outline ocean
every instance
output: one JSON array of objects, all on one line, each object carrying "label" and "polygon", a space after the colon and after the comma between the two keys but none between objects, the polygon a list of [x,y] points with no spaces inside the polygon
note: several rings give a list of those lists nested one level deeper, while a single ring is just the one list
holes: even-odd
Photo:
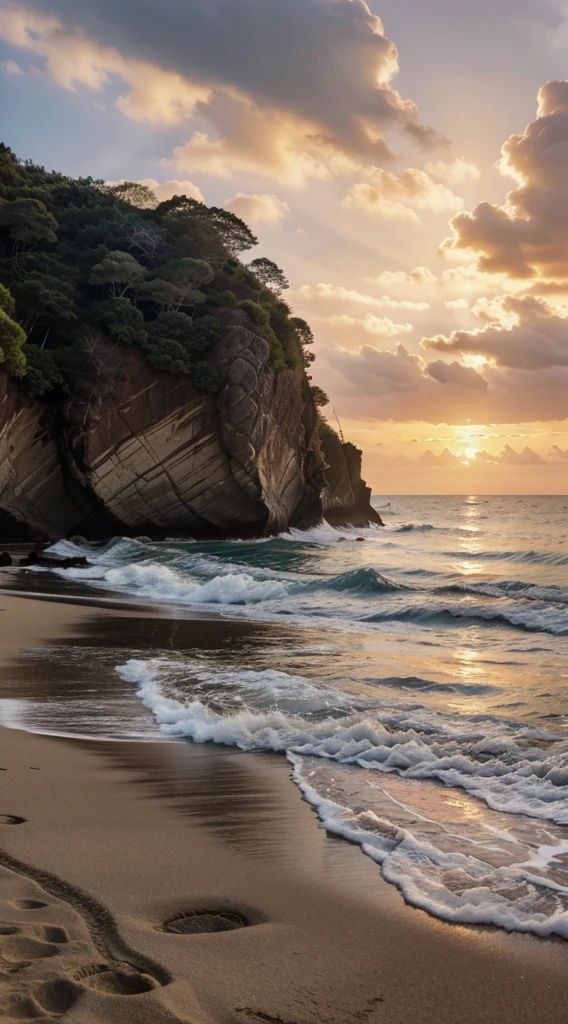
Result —
[{"label": "ocean", "polygon": [[59,576],[58,587],[170,610],[170,615],[219,617],[249,623],[238,641],[179,647],[174,629],[132,648],[111,645],[98,653],[68,644],[28,652],[23,656],[49,666],[50,700],[23,696],[0,700],[0,722],[47,732],[139,740],[161,737],[228,745],[248,751],[269,751],[288,760],[292,778],[328,832],[357,844],[408,902],[446,921],[495,925],[508,930],[568,937],[568,499],[564,497],[392,497],[373,499],[384,520],[385,528],[337,529],[325,525],[256,542],[200,542],[115,539],[104,547],[77,548],[66,540],[53,547],[55,555],[88,554],[89,569],[26,570],[30,590],[43,577]]}]

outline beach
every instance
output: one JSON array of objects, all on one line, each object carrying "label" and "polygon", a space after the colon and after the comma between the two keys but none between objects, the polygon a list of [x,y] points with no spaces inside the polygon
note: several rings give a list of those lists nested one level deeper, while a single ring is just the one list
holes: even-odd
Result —
[{"label": "beach", "polygon": [[[382,880],[377,865],[350,844],[326,834],[290,777],[290,764],[273,754],[172,740],[120,742],[55,738],[3,727],[0,740],[1,864],[0,1006],[7,1019],[43,1019],[62,1015],[72,1022],[264,1022],[280,1024],[348,1024],[352,1022],[559,1022],[565,1019],[567,949],[565,942],[495,929],[448,924],[406,904],[397,889]],[[2,697],[10,699],[30,668],[21,652],[64,641],[93,646],[98,631],[104,644],[110,620],[122,623],[124,643],[136,647],[136,634],[173,626],[186,637],[205,628],[236,637],[245,628],[236,621],[193,620],[183,613],[99,606],[94,602],[36,599],[4,590],[0,599],[2,634]],[[231,930],[206,933],[167,932],[165,925],[191,914],[227,915]]]}]

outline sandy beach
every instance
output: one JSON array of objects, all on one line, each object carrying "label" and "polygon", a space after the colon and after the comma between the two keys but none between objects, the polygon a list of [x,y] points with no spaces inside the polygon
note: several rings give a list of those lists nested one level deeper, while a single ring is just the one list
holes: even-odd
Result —
[{"label": "sandy beach", "polygon": [[[406,905],[399,893],[381,879],[378,867],[347,842],[328,837],[290,779],[289,766],[279,757],[182,742],[109,742],[62,739],[2,728],[0,738],[0,1013],[9,1020],[63,1018],[72,1022],[184,1022],[294,1024],[512,1022],[560,1022],[565,1019],[567,946],[563,943],[489,929],[448,925]],[[102,643],[109,618],[121,620],[124,633],[156,629],[164,621],[135,609],[116,610],[4,593],[1,597],[2,697],[13,699],[23,676],[13,672],[26,661],[18,652],[68,637],[76,644],[99,628]],[[197,914],[207,914],[205,928],[227,923],[231,930],[200,932]],[[238,633],[239,624],[211,621],[207,628]],[[204,626],[186,619],[177,624],[185,634]]]}]

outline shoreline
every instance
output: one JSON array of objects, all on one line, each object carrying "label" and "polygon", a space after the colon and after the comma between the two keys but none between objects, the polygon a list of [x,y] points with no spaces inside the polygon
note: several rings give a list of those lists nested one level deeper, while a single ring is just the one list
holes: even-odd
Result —
[{"label": "shoreline", "polygon": [[[356,847],[326,834],[290,777],[290,764],[275,755],[170,740],[134,741],[63,739],[0,727],[0,915],[3,923],[20,930],[0,937],[0,956],[13,958],[35,941],[56,949],[31,959],[31,966],[1,978],[0,1010],[22,1011],[26,998],[52,1016],[57,1004],[67,1020],[79,1023],[244,1024],[251,1020],[294,1024],[409,1023],[453,1024],[539,1022],[558,1024],[565,1019],[567,944],[563,941],[481,927],[447,924],[405,904],[399,892],[381,878],[379,868]],[[177,616],[185,637],[215,629],[229,637],[258,627],[247,621],[190,615],[178,608],[158,616],[153,608],[112,606],[41,597],[3,589],[0,600],[2,696],[28,678],[31,693],[42,685],[20,652],[65,639],[72,643],[104,644],[113,621],[120,620],[125,646],[132,631],[164,630]],[[162,929],[171,916],[207,909],[246,919],[251,926],[212,934],[169,934]],[[47,904],[35,910],[22,909],[22,901]],[[64,932],[68,943],[48,939]]]}]

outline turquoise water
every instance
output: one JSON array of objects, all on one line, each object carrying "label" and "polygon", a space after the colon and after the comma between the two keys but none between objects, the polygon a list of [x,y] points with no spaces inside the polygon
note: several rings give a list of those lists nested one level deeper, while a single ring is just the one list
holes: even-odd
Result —
[{"label": "turquoise water", "polygon": [[[203,651],[148,649],[117,652],[111,672],[120,700],[107,705],[103,719],[112,735],[132,735],[136,706],[148,716],[145,728],[186,741],[228,744],[248,750],[274,750],[289,758],[293,778],[327,830],[359,844],[410,902],[448,920],[497,924],[506,928],[568,937],[568,502],[567,498],[396,497],[377,499],[385,527],[337,531],[326,525],[254,543],[153,543],[121,539],[89,552],[90,569],[61,571],[65,578],[106,594],[119,594],[163,607],[194,609],[248,620],[255,625],[254,642]],[[65,541],[55,551],[76,553]]]}]

